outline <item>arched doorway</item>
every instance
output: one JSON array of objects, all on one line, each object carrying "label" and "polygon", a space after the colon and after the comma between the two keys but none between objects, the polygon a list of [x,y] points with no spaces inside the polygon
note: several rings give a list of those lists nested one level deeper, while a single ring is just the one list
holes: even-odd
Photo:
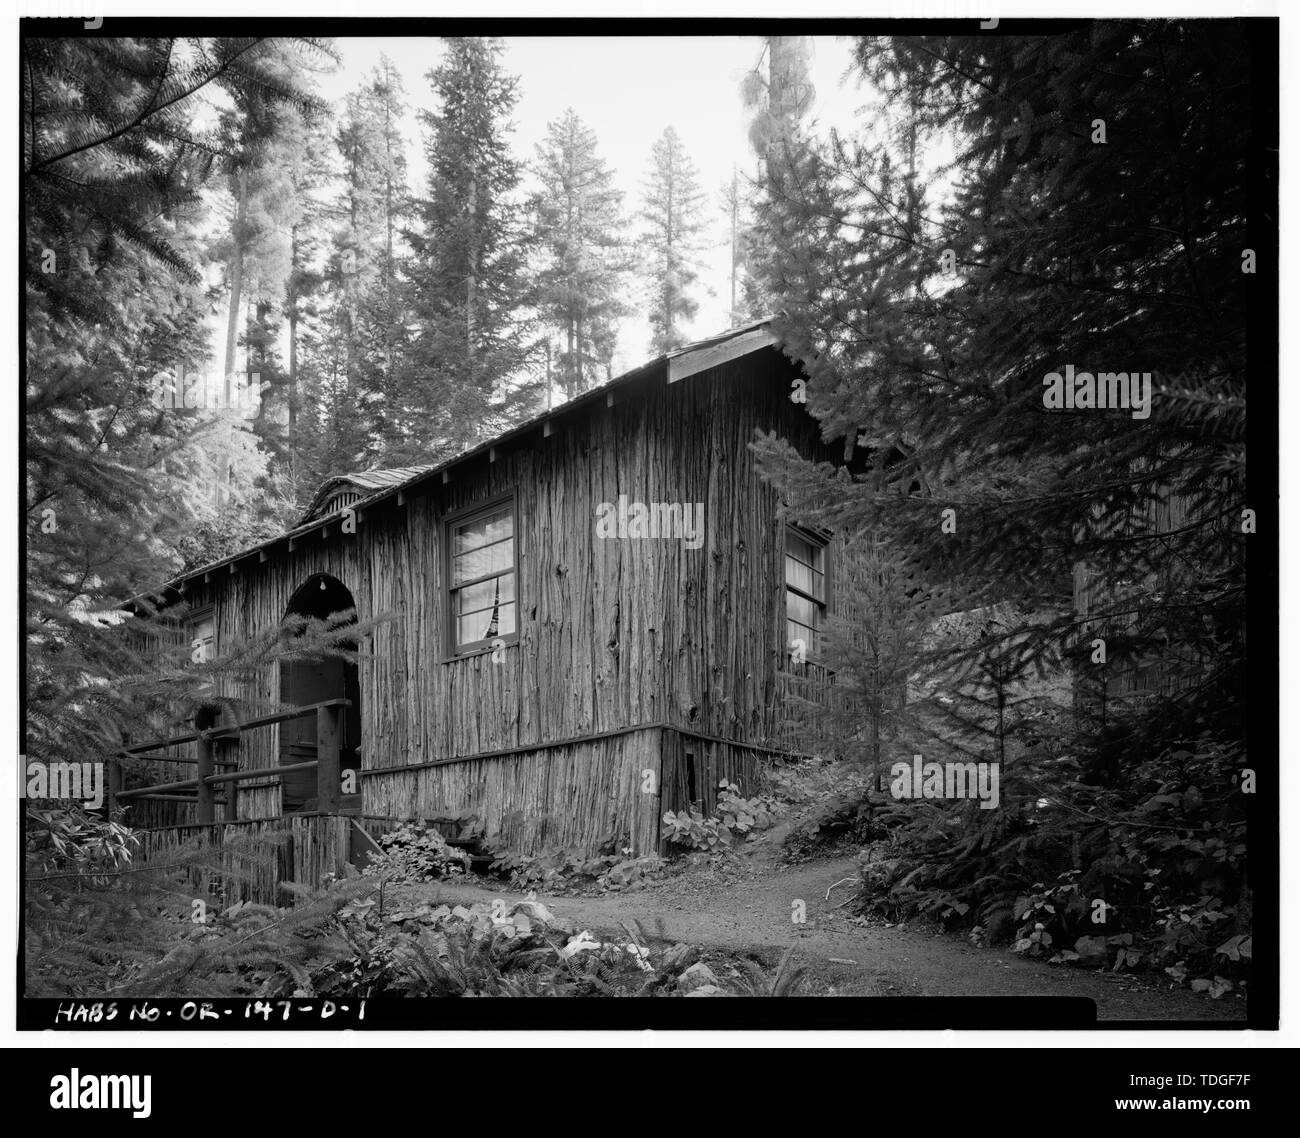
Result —
[{"label": "arched doorway", "polygon": [[[356,660],[330,654],[319,654],[281,660],[280,667],[280,702],[288,706],[305,706],[343,697],[351,703],[340,711],[340,766],[345,788],[350,784],[357,789],[340,800],[343,808],[360,809],[359,783],[355,773],[349,781],[348,772],[360,769],[360,688]],[[349,590],[337,579],[321,573],[311,576],[294,594],[284,616],[303,616],[320,620],[356,622],[355,602]],[[316,718],[311,716],[280,723],[279,762],[282,766],[316,760]],[[318,809],[316,771],[309,769],[282,774],[282,813],[309,812]],[[341,651],[356,652],[356,640],[347,640],[338,643]]]}]

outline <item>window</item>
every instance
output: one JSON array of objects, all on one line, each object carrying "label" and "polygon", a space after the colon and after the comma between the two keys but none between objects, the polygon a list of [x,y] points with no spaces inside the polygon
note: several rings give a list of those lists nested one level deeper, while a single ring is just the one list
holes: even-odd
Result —
[{"label": "window", "polygon": [[513,500],[489,507],[461,520],[449,522],[446,528],[447,574],[449,585],[449,606],[450,649],[453,654],[490,647],[498,640],[511,641],[517,638],[515,511]]},{"label": "window", "polygon": [[[185,624],[185,638],[188,649],[188,659],[192,665],[201,665],[211,662],[216,655],[215,617],[212,609],[208,608],[191,613]],[[194,689],[195,694],[202,696],[211,694],[214,689],[213,681],[209,678]]]},{"label": "window", "polygon": [[189,658],[192,663],[207,663],[215,657],[215,621],[212,611],[208,610],[194,615],[186,622],[186,640],[190,648]]},{"label": "window", "polygon": [[785,556],[786,631],[787,649],[795,663],[818,653],[827,606],[826,542],[799,529],[787,526]]}]

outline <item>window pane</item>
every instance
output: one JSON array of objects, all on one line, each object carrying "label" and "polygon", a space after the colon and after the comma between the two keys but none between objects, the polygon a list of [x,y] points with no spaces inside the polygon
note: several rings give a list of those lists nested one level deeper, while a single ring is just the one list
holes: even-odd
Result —
[{"label": "window pane", "polygon": [[499,619],[499,626],[494,635],[506,636],[511,635],[516,631],[516,605],[512,602],[507,604],[503,603],[500,610]]},{"label": "window pane", "polygon": [[806,591],[811,591],[812,577],[812,569],[791,555],[787,555],[785,562],[785,578],[787,584]]},{"label": "window pane", "polygon": [[819,627],[820,622],[820,608],[813,602],[804,597],[787,590],[786,597],[787,618],[811,628]]},{"label": "window pane", "polygon": [[514,601],[514,574],[512,573],[458,589],[455,594],[456,600],[456,610],[461,616],[491,608],[500,602]]},{"label": "window pane", "polygon": [[825,546],[818,542],[807,539],[792,530],[786,529],[786,553],[822,572]]},{"label": "window pane", "polygon": [[797,641],[802,640],[804,653],[817,653],[820,641],[820,634],[815,630],[788,618],[787,623],[786,641],[787,649],[792,649]]},{"label": "window pane", "polygon": [[802,538],[791,530],[786,530],[786,558],[785,563],[786,583],[825,602],[825,548]]},{"label": "window pane", "polygon": [[800,538],[794,531],[786,529],[786,550],[787,554],[800,560],[807,564],[811,564],[813,558],[810,543],[804,539]]},{"label": "window pane", "polygon": [[516,611],[515,546],[513,504],[506,504],[464,522],[450,524],[447,534],[450,545],[449,587],[452,622],[451,634],[456,648],[490,642],[499,636],[514,636],[518,617]]},{"label": "window pane", "polygon": [[512,537],[513,533],[513,517],[511,507],[506,506],[492,513],[454,527],[453,553],[460,554],[476,549],[482,546]]},{"label": "window pane", "polygon": [[503,604],[497,607],[457,617],[457,644],[460,645],[512,635],[515,631],[516,621],[516,605],[512,602]]},{"label": "window pane", "polygon": [[191,649],[191,659],[194,660],[194,649],[200,650],[199,661],[210,661],[214,656],[215,630],[215,618],[207,617],[191,622],[189,626],[188,643]]},{"label": "window pane", "polygon": [[478,547],[470,552],[455,555],[453,562],[453,587],[465,581],[513,568],[513,538]]}]

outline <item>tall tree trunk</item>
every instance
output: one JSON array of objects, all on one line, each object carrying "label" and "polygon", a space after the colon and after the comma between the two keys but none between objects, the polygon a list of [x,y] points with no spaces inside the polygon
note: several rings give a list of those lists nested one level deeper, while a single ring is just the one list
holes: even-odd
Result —
[{"label": "tall tree trunk", "polygon": [[241,302],[244,248],[244,229],[246,221],[248,173],[246,167],[240,167],[238,176],[239,194],[233,237],[233,247],[231,269],[231,290],[227,330],[224,370],[225,394],[229,400],[231,378],[234,373],[238,326]]},{"label": "tall tree trunk", "polygon": [[386,97],[384,104],[385,126],[385,210],[386,232],[385,261],[385,285],[386,301],[390,299],[393,263],[394,227],[394,197],[391,105]]},{"label": "tall tree trunk", "polygon": [[733,164],[733,177],[731,187],[731,260],[730,283],[730,323],[734,326],[738,323],[737,316],[737,237],[738,215],[738,185],[736,168]]},{"label": "tall tree trunk", "polygon": [[672,180],[670,171],[665,214],[666,222],[664,296],[665,314],[665,346],[670,349],[674,346],[673,324],[674,326],[672,281],[673,273],[673,213]]},{"label": "tall tree trunk", "polygon": [[566,398],[572,399],[578,391],[575,381],[574,345],[575,340],[573,319],[569,319],[566,323],[566,334],[567,340],[565,378]]},{"label": "tall tree trunk", "polygon": [[[222,389],[227,407],[232,405],[232,381],[234,376],[240,311],[241,307],[245,232],[247,211],[248,173],[247,167],[241,165],[238,176],[239,194],[233,237],[233,246],[231,272],[231,288]],[[228,497],[232,481],[232,456],[227,454],[218,483],[218,495]]]},{"label": "tall tree trunk", "polygon": [[298,324],[299,320],[297,282],[294,275],[297,269],[299,246],[296,228],[292,238],[291,267],[286,304],[288,323],[289,354],[288,361],[288,437],[290,484],[296,505],[298,501],[299,442],[298,437]]},{"label": "tall tree trunk", "polygon": [[477,230],[476,212],[477,200],[477,186],[475,178],[470,178],[468,190],[468,209],[469,233],[468,268],[466,286],[466,337],[467,359],[471,384],[473,379],[474,343],[474,319],[476,280],[478,269]]},{"label": "tall tree trunk", "polygon": [[575,323],[576,354],[575,359],[576,381],[576,390],[579,395],[584,391],[585,387],[583,368],[584,349],[583,328],[581,317],[578,317]]}]

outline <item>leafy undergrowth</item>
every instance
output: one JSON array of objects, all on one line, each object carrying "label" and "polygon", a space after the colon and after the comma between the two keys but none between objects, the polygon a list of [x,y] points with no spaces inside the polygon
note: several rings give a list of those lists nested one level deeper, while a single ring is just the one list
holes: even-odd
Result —
[{"label": "leafy undergrowth", "polygon": [[554,895],[633,891],[665,874],[670,866],[665,860],[654,855],[632,857],[621,854],[588,855],[574,850],[562,849],[533,855],[505,852],[497,854],[490,866],[490,873],[504,882],[511,890],[520,892],[537,891]]},{"label": "leafy undergrowth", "polygon": [[717,805],[714,812],[706,817],[694,803],[687,811],[667,811],[662,818],[662,835],[667,842],[678,850],[712,852],[728,849],[771,827],[781,808],[775,795],[759,794],[746,798],[736,784],[723,779],[718,786]]},{"label": "leafy undergrowth", "polygon": [[639,926],[625,926],[625,936],[603,939],[554,916],[543,904],[530,900],[450,907],[446,905],[383,906],[382,892],[366,881],[363,893],[355,880],[334,883],[294,910],[251,904],[235,905],[186,937],[159,965],[141,974],[130,987],[132,995],[223,995],[273,997],[599,996],[603,997],[789,995],[799,991],[803,970],[790,964],[789,952],[772,972],[744,957],[715,968],[702,960],[699,948],[647,935]]},{"label": "leafy undergrowth", "polygon": [[417,883],[468,873],[471,863],[470,855],[449,845],[437,829],[421,822],[404,822],[395,829],[378,837],[378,844],[383,852],[380,856],[372,855],[363,871],[364,875],[402,883]]},{"label": "leafy undergrowth", "polygon": [[[634,891],[670,877],[704,872],[723,876],[736,867],[736,855],[752,851],[769,838],[791,862],[833,855],[843,844],[861,837],[864,832],[853,824],[860,796],[868,785],[859,765],[819,759],[770,764],[764,773],[764,791],[746,797],[732,781],[719,782],[716,808],[706,816],[696,803],[684,811],[664,812],[661,831],[672,856],[631,856],[626,839],[607,841],[598,856],[571,849],[547,850],[537,854],[497,853],[489,871],[514,891],[539,891],[551,895],[592,895],[600,893]],[[800,818],[790,833],[783,836],[778,824],[792,816]]]},{"label": "leafy undergrowth", "polygon": [[870,815],[879,835],[860,854],[856,911],[899,923],[925,919],[966,934],[974,944],[1007,944],[1017,954],[1056,965],[1151,975],[1170,987],[1189,987],[1212,998],[1245,994],[1249,984],[1251,896],[1246,877],[1245,808],[1238,786],[1244,760],[1236,749],[1207,740],[1168,749],[1134,766],[1123,788],[1106,788],[1084,783],[1070,758],[1034,763],[1027,757],[1003,773],[1000,810],[982,811],[973,803],[932,800],[872,803]]},{"label": "leafy undergrowth", "polygon": [[[366,876],[353,874],[313,890],[288,885],[297,904],[283,907],[244,902],[229,905],[189,883],[186,876],[200,865],[214,882],[222,866],[207,850],[180,851],[168,866],[133,867],[135,836],[126,828],[79,816],[31,812],[27,841],[29,994],[109,997],[474,996],[674,996],[787,995],[799,989],[805,975],[785,956],[774,969],[743,957],[707,956],[691,945],[648,934],[633,922],[619,936],[598,935],[557,918],[535,900],[450,907],[394,899],[392,887],[461,875],[466,859],[431,829],[403,825],[387,837],[385,855],[373,860]],[[610,888],[641,879],[660,859],[628,859],[609,854],[583,864]],[[221,850],[226,856],[243,847],[233,841]]]},{"label": "leafy undergrowth", "polygon": [[625,841],[607,841],[603,852],[595,856],[572,849],[548,850],[535,855],[505,851],[495,855],[489,872],[517,892],[537,891],[552,895],[634,891],[666,877],[724,865],[740,847],[771,827],[783,807],[774,795],[761,794],[746,798],[736,785],[725,780],[719,784],[716,810],[706,817],[696,805],[685,811],[664,813],[662,834],[674,854],[669,859],[655,855],[633,856]]},{"label": "leafy undergrowth", "polygon": [[861,764],[823,759],[814,759],[777,769],[773,777],[778,780],[778,793],[789,805],[792,822],[782,842],[782,851],[786,862],[795,863],[832,856],[870,840],[872,833],[869,798],[870,780]]}]

